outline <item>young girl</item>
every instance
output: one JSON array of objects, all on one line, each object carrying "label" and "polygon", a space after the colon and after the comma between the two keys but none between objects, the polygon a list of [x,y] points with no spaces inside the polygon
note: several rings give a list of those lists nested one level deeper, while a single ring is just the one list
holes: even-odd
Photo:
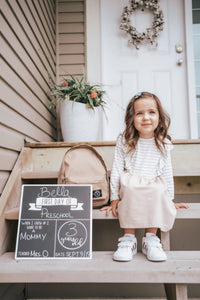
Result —
[{"label": "young girl", "polygon": [[142,251],[150,261],[163,261],[167,259],[166,253],[163,250],[159,239],[156,235],[158,227],[163,231],[167,231],[172,228],[176,214],[176,209],[181,207],[188,208],[184,203],[173,204],[174,194],[174,187],[171,160],[171,151],[173,147],[170,141],[171,139],[168,134],[168,130],[170,123],[170,119],[163,109],[157,96],[147,92],[143,92],[135,95],[131,100],[126,109],[125,122],[126,127],[124,132],[120,134],[117,140],[111,174],[111,205],[100,209],[106,211],[107,216],[111,210],[115,217],[119,216],[120,227],[124,229],[124,236],[119,238],[118,249],[113,255],[113,259],[119,261],[128,261],[132,259],[133,255],[137,253],[137,241],[135,235],[135,228],[145,228],[145,235],[142,240]]}]

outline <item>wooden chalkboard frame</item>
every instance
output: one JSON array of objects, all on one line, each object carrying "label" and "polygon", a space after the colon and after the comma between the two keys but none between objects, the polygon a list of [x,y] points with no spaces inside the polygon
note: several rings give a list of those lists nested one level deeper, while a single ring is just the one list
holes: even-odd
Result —
[{"label": "wooden chalkboard frame", "polygon": [[16,243],[15,260],[26,259],[92,259],[92,185],[86,184],[75,185],[75,184],[60,185],[56,184],[24,184],[22,187],[19,217]]}]

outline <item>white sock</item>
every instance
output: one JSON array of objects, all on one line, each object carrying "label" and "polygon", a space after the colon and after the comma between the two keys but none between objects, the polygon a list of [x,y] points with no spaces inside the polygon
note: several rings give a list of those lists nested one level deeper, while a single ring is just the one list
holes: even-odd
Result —
[{"label": "white sock", "polygon": [[151,237],[156,236],[156,234],[149,232],[147,232],[145,236],[146,237],[150,237],[153,236]]},{"label": "white sock", "polygon": [[135,234],[130,234],[128,233],[123,235],[127,237],[133,237],[131,238],[135,237]]}]

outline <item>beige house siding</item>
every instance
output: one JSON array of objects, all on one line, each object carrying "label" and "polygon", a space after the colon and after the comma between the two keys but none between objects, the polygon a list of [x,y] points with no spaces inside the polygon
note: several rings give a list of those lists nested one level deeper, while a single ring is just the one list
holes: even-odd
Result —
[{"label": "beige house siding", "polygon": [[31,141],[52,141],[56,140],[56,115],[49,108],[46,92],[49,88],[47,69],[54,81],[56,76],[56,0],[41,1],[37,0],[32,1],[18,0],[1,0],[0,5],[2,12],[0,23],[2,32],[1,41],[1,52],[2,56],[0,69],[2,78],[0,85],[1,96],[0,97],[0,194],[4,187],[10,173],[15,163],[19,153],[24,143],[24,139]]},{"label": "beige house siding", "polygon": [[58,66],[59,64],[58,73],[58,82],[60,83],[64,77],[68,77],[70,75],[78,76],[79,77],[85,73],[85,33],[84,35],[85,28],[84,15],[85,9],[84,0],[57,0],[58,16]]}]

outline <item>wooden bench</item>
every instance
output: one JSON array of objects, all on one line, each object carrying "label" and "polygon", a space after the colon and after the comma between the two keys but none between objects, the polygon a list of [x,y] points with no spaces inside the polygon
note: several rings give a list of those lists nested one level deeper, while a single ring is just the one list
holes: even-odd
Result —
[{"label": "wooden bench", "polygon": [[[43,144],[30,144],[23,149],[2,195],[0,205],[0,228],[1,232],[0,241],[0,283],[8,282],[11,283],[49,283],[73,283],[164,283],[167,297],[170,300],[187,300],[187,284],[200,284],[200,251],[167,251],[168,258],[167,262],[157,263],[150,262],[139,252],[132,261],[128,263],[117,263],[112,260],[112,252],[98,251],[93,253],[93,258],[89,260],[45,260],[14,260],[14,252],[7,252],[11,247],[12,241],[16,234],[16,229],[19,212],[19,206],[22,183],[56,183],[58,172],[62,158],[66,150],[74,144],[63,143]],[[175,166],[174,171],[174,175],[178,177],[193,176],[200,176],[200,171],[198,162],[199,156],[199,143],[189,144],[181,149],[180,144],[175,145],[175,149],[173,160]],[[103,146],[102,143],[94,143],[96,148],[105,160],[108,169],[111,168],[114,147],[114,143],[105,142]],[[177,219],[200,219],[200,203],[189,203],[190,210],[179,209],[177,213]],[[95,209],[93,215],[93,220],[111,220],[115,219],[111,214],[106,218],[105,213]],[[169,239],[169,233],[161,233],[161,239],[165,250],[170,250]],[[193,155],[187,161],[187,165],[182,162],[192,150]]]}]

